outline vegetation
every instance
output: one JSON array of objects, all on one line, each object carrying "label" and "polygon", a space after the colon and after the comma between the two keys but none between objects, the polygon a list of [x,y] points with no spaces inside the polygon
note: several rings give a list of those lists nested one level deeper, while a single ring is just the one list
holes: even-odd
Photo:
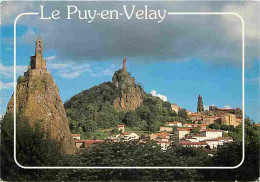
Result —
[{"label": "vegetation", "polygon": [[[164,152],[158,147],[152,147],[156,144],[152,142],[145,145],[118,143],[105,143],[91,149],[85,151],[81,154],[69,156],[61,155],[58,144],[42,134],[37,128],[34,130],[28,125],[26,119],[18,117],[17,120],[18,125],[17,128],[17,146],[19,151],[17,157],[20,164],[28,166],[52,166],[56,165],[63,166],[234,166],[240,163],[242,154],[241,145],[241,140],[228,145],[225,145],[218,149],[216,153],[213,157],[208,156],[202,149],[187,148],[175,145],[170,149]],[[257,179],[259,175],[259,150],[260,144],[259,137],[260,127],[252,125],[248,118],[246,122],[246,149],[245,160],[242,166],[236,169],[218,170],[187,170],[145,169],[136,170],[126,169],[122,170],[118,169],[95,169],[89,170],[85,169],[63,170],[27,170],[19,168],[15,163],[13,159],[13,118],[7,114],[1,122],[1,166],[2,174],[1,178],[6,181],[102,181],[107,180],[122,181],[126,180],[139,181],[180,181],[232,181],[236,180],[249,181],[253,181]],[[232,131],[234,135],[241,136],[241,127],[236,127],[236,130]]]},{"label": "vegetation", "polygon": [[160,126],[165,125],[169,121],[180,120],[184,122],[187,121],[182,117],[187,116],[182,111],[180,115],[176,116],[176,113],[172,113],[171,105],[169,102],[165,102],[160,99],[149,94],[145,94],[145,97],[142,105],[133,111],[128,111],[116,110],[113,105],[115,98],[119,96],[119,90],[112,82],[107,82],[94,87],[93,87],[78,94],[73,97],[68,101],[64,104],[69,121],[72,133],[77,133],[81,134],[85,138],[93,135],[97,131],[101,129],[107,129],[115,126],[119,124],[123,124],[132,129],[138,131],[149,131],[153,132],[158,131]]},{"label": "vegetation", "polygon": [[218,129],[226,131],[230,131],[234,130],[234,126],[233,125],[229,125],[221,124],[213,123],[208,126],[208,127],[212,129]]},{"label": "vegetation", "polygon": [[[40,131],[39,125],[34,129],[28,125],[28,121],[24,118],[17,116],[17,138],[16,142],[17,148],[17,160],[21,165],[26,166],[50,166],[55,165],[55,162],[59,161],[62,157],[62,152],[60,146],[57,142],[50,139],[49,136]],[[13,134],[13,118],[9,115],[5,115],[1,122],[1,174],[2,174],[1,178],[8,181],[25,181],[39,178],[43,173],[41,170],[25,170],[18,167],[14,161],[13,156],[14,156],[13,149],[13,139],[14,141]]]}]

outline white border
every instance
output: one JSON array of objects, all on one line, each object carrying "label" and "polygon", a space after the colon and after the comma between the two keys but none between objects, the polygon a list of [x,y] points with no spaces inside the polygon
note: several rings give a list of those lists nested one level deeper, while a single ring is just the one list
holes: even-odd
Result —
[{"label": "white border", "polygon": [[244,59],[245,55],[244,44],[245,44],[244,37],[244,21],[242,17],[238,14],[233,12],[168,12],[168,15],[234,15],[238,17],[241,21],[242,25],[242,110],[243,112],[242,117],[243,121],[242,128],[243,132],[242,133],[242,146],[243,150],[242,155],[242,159],[240,163],[238,165],[229,167],[217,167],[219,166],[211,167],[213,166],[205,167],[207,166],[199,167],[164,167],[160,166],[156,167],[156,166],[151,167],[147,166],[135,166],[131,167],[131,166],[122,167],[114,166],[116,167],[108,166],[79,167],[75,166],[24,166],[20,164],[17,160],[16,155],[16,25],[19,18],[25,15],[39,15],[39,13],[37,12],[27,12],[21,14],[17,16],[14,22],[14,160],[16,164],[20,167],[24,169],[233,169],[237,168],[243,164],[245,157],[245,144],[244,137],[245,129],[244,125],[245,109],[244,103],[245,99],[244,94],[245,96],[244,83]]}]

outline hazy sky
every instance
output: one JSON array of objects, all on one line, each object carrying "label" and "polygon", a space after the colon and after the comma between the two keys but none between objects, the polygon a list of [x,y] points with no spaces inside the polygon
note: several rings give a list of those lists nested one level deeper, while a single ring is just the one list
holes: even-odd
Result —
[{"label": "hazy sky", "polygon": [[[47,60],[47,66],[58,85],[63,102],[83,90],[106,81],[110,81],[114,72],[121,67],[123,58],[127,57],[127,68],[136,79],[136,83],[141,83],[147,93],[156,90],[158,94],[166,96],[168,100],[192,111],[196,111],[197,95],[202,94],[205,106],[209,106],[213,104],[219,107],[241,107],[242,82],[241,55],[241,21],[237,16],[231,15],[167,15],[162,23],[150,20],[140,20],[123,18],[119,20],[105,20],[97,19],[90,24],[83,20],[73,19],[68,21],[64,16],[58,20],[40,20],[38,16],[25,16],[19,19],[17,30],[18,39],[17,48],[17,71],[21,75],[28,65],[30,56],[34,54],[35,39],[41,34],[43,41],[44,56]],[[82,10],[91,10],[114,9],[121,10],[123,5],[130,7],[135,4],[137,9],[144,9],[144,4],[153,9],[166,10],[172,12],[236,12],[242,16],[245,22],[245,63],[246,83],[245,87],[246,99],[246,114],[259,123],[259,20],[257,11],[259,7],[259,2],[189,2],[70,2],[66,3],[62,2],[8,2],[1,8],[1,43],[0,84],[1,102],[0,113],[3,114],[13,91],[12,85],[13,55],[13,23],[16,16],[24,12],[40,12],[40,5],[45,5],[46,15],[56,9],[60,10],[62,15],[66,15],[66,5],[76,5]]]}]

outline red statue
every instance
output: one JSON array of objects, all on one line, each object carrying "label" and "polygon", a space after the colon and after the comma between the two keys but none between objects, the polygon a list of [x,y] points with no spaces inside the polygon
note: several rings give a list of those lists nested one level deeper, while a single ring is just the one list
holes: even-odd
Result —
[{"label": "red statue", "polygon": [[123,66],[122,68],[125,72],[126,70],[126,58],[124,58],[123,61]]}]

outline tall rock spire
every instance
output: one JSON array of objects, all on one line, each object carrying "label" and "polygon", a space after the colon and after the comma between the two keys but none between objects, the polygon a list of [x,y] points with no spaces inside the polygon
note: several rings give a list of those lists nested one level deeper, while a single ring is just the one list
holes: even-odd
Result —
[{"label": "tall rock spire", "polygon": [[201,113],[204,112],[203,101],[202,102],[202,97],[199,93],[197,105],[197,113]]},{"label": "tall rock spire", "polygon": [[[75,154],[75,146],[73,138],[70,135],[69,123],[68,122],[63,104],[59,94],[59,90],[55,82],[50,73],[46,68],[45,60],[42,57],[42,41],[40,37],[36,41],[36,50],[35,55],[31,57],[31,68],[25,72],[23,77],[19,77],[17,85],[16,98],[16,112],[28,119],[29,124],[34,128],[39,121],[41,123],[40,128],[47,133],[49,133],[51,138],[56,140],[61,143],[63,151],[67,154]],[[13,114],[14,110],[14,93],[8,104],[7,109],[7,113]]]},{"label": "tall rock spire", "polygon": [[115,108],[121,110],[134,110],[142,104],[145,95],[143,90],[139,85],[135,84],[135,78],[131,76],[129,72],[127,72],[126,65],[126,58],[123,59],[123,64],[122,68],[116,71],[113,76],[112,81],[115,86],[119,89],[119,96],[115,99],[114,104]]}]

